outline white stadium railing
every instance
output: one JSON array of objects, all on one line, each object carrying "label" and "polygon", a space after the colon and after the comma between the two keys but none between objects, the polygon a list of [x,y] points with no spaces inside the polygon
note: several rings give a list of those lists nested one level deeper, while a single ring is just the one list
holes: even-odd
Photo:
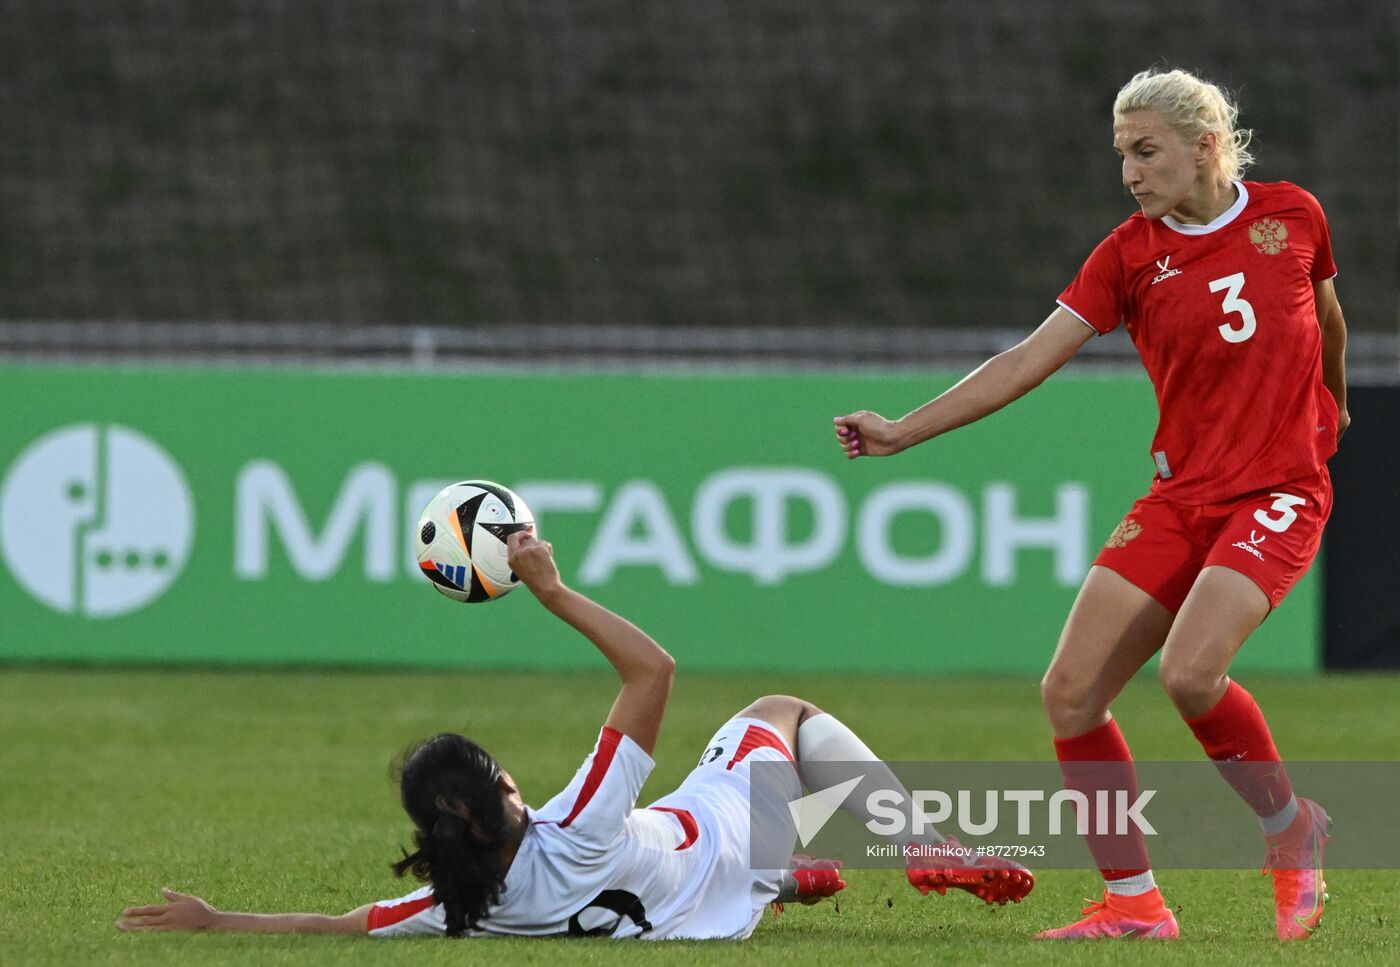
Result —
[{"label": "white stadium railing", "polygon": [[[755,327],[749,328],[548,325],[444,326],[355,326],[326,323],[184,323],[0,321],[0,360],[207,362],[292,365],[299,364],[438,369],[535,366],[596,368],[745,367],[820,370],[902,370],[971,367],[1020,341],[1029,330],[999,329]],[[1400,333],[1352,332],[1348,347],[1348,373],[1356,381],[1400,384]],[[1137,368],[1137,353],[1123,332],[1089,341],[1070,365],[1076,368]]]}]

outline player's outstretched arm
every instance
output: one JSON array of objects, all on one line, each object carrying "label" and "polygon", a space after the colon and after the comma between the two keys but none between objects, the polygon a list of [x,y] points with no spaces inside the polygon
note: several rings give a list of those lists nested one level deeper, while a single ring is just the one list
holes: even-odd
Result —
[{"label": "player's outstretched arm", "polygon": [[1095,332],[1064,308],[1057,308],[1031,335],[1017,345],[993,357],[939,397],[894,422],[867,410],[834,418],[836,436],[848,458],[891,455],[982,418],[998,410],[1030,391],[1063,366]]},{"label": "player's outstretched arm", "polygon": [[182,894],[169,889],[161,889],[166,902],[152,905],[125,908],[115,926],[124,931],[205,931],[256,933],[287,933],[366,934],[368,926],[368,916],[373,904],[368,904],[339,916],[302,913],[260,914],[219,911],[198,896]]},{"label": "player's outstretched arm", "polygon": [[649,755],[654,751],[674,675],[675,664],[671,656],[641,629],[583,595],[564,585],[552,557],[552,544],[537,540],[531,533],[523,532],[510,535],[507,545],[509,566],[542,604],[589,639],[612,664],[623,683],[605,724],[630,737]]},{"label": "player's outstretched arm", "polygon": [[1336,295],[1333,281],[1329,279],[1314,284],[1316,312],[1321,332],[1323,375],[1324,384],[1334,398],[1339,410],[1337,437],[1339,441],[1351,422],[1347,406],[1345,366],[1345,351],[1347,339],[1346,324]]}]

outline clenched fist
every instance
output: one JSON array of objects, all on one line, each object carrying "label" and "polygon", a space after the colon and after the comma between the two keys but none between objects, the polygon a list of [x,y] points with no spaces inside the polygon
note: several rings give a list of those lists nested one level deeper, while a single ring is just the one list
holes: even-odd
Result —
[{"label": "clenched fist", "polygon": [[520,531],[509,536],[507,542],[508,562],[514,574],[538,597],[561,586],[562,581],[552,555],[552,543],[538,540],[530,531]]},{"label": "clenched fist", "polygon": [[897,424],[874,412],[862,410],[846,416],[834,417],[835,434],[847,458],[852,459],[863,456],[885,456],[900,452],[904,447],[899,440]]}]

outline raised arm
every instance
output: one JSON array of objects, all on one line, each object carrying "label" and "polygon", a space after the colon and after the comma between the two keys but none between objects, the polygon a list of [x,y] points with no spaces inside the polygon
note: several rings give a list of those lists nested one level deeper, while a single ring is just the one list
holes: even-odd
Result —
[{"label": "raised arm", "polygon": [[1014,347],[996,355],[943,394],[894,422],[868,410],[834,418],[836,434],[848,458],[891,455],[983,418],[1026,394],[1063,366],[1095,332],[1082,321],[1060,306],[1029,336]]},{"label": "raised arm", "polygon": [[564,585],[552,557],[552,545],[522,531],[508,538],[508,559],[512,569],[545,607],[589,639],[615,668],[623,683],[605,724],[628,736],[650,755],[654,750],[674,675],[675,664],[671,656],[641,629],[583,595]]},{"label": "raised arm", "polygon": [[115,926],[124,931],[208,931],[250,933],[285,933],[366,934],[371,903],[339,916],[303,913],[261,914],[219,911],[201,898],[162,888],[166,903],[125,908]]},{"label": "raised arm", "polygon": [[1337,437],[1339,442],[1350,423],[1347,402],[1345,368],[1345,351],[1347,339],[1346,324],[1336,295],[1333,281],[1329,279],[1314,283],[1316,313],[1321,331],[1323,378],[1325,385],[1335,400],[1339,411]]}]

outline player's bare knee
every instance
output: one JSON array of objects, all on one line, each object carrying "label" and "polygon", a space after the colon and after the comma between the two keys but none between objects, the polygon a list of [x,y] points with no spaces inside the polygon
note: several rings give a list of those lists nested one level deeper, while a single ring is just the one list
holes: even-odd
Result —
[{"label": "player's bare knee", "polygon": [[1082,683],[1076,682],[1052,671],[1046,674],[1040,684],[1042,702],[1046,710],[1052,717],[1057,713],[1072,712],[1086,704],[1088,697],[1087,690]]},{"label": "player's bare knee", "polygon": [[1212,672],[1180,662],[1171,662],[1164,659],[1159,668],[1159,679],[1168,696],[1179,709],[1195,709],[1208,701],[1219,686],[1220,676]]},{"label": "player's bare knee", "polygon": [[1041,692],[1042,702],[1056,734],[1063,737],[1082,734],[1101,725],[1108,709],[1091,688],[1056,673],[1052,670],[1041,680]]},{"label": "player's bare knee", "polygon": [[795,696],[774,694],[760,697],[739,714],[769,720],[770,716],[799,721],[814,714],[821,714],[821,710],[813,704]]},{"label": "player's bare knee", "polygon": [[738,714],[742,717],[754,718],[771,724],[795,749],[796,733],[802,722],[814,715],[822,714],[822,710],[815,705],[802,699],[787,695],[767,695],[756,700]]}]

